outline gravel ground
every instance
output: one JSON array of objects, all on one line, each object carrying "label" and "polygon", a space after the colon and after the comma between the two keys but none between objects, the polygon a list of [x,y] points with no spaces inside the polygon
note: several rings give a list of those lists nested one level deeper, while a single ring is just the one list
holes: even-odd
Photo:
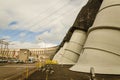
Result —
[{"label": "gravel ground", "polygon": [[[82,73],[70,71],[69,68],[73,65],[62,65],[64,66],[60,65],[52,65],[53,70],[52,68],[52,70],[55,72],[52,74],[51,75],[49,71],[44,71],[44,68],[39,70],[40,71],[37,71],[31,75],[30,76],[28,79],[29,80],[90,80],[90,74],[86,73]],[[94,80],[120,80],[120,75],[116,76],[112,75],[96,75],[96,79]]]},{"label": "gravel ground", "polygon": [[0,67],[0,80],[6,80],[10,78],[11,77],[13,77],[17,75],[26,71],[26,68],[27,66],[30,71],[31,69],[35,68],[35,64],[1,64]]}]

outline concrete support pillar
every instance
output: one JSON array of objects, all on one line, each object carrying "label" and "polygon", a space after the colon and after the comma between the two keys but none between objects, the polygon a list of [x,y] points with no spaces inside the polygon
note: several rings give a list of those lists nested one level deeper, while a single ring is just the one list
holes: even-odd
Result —
[{"label": "concrete support pillar", "polygon": [[120,1],[118,0],[104,0],[98,13],[94,23],[92,27],[90,28],[88,33],[88,37],[85,43],[84,47],[84,51],[82,52],[80,57],[78,61],[70,70],[84,72],[90,72],[90,68],[93,67],[95,69],[95,73],[102,74],[120,74],[120,55],[120,15],[119,17],[120,11]]},{"label": "concrete support pillar", "polygon": [[54,58],[53,59],[53,60],[57,60],[59,64],[75,64],[76,63],[78,59],[82,48],[86,38],[86,33],[84,31],[80,30],[75,30],[73,33],[71,38],[69,42],[65,42],[64,46],[61,48],[60,49],[56,54]]}]

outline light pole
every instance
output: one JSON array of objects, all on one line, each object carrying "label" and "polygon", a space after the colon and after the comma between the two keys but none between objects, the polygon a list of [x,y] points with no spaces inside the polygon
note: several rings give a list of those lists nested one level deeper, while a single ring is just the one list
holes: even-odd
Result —
[{"label": "light pole", "polygon": [[43,54],[45,54],[46,45],[45,40],[44,40],[40,38],[39,37],[40,42],[44,43],[42,44],[43,46],[42,45],[43,50]]},{"label": "light pole", "polygon": [[43,51],[42,58],[41,59],[43,60],[40,60],[43,65],[44,65],[45,61],[45,52],[46,48],[45,41],[43,39],[39,38],[40,42],[44,43],[41,45],[43,45],[42,49],[43,47]]}]

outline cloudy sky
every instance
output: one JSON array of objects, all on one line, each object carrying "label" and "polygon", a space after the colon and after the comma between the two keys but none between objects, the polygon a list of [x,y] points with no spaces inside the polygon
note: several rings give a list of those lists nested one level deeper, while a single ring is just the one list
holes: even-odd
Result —
[{"label": "cloudy sky", "polygon": [[81,8],[85,5],[88,0],[0,0],[0,39],[4,39],[3,38],[10,42],[9,48],[34,48],[49,47],[59,45],[68,30],[74,22],[75,19]]}]

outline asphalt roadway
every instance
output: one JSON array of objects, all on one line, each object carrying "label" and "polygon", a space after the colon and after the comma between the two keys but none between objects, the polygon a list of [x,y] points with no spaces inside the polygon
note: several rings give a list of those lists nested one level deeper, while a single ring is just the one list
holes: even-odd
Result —
[{"label": "asphalt roadway", "polygon": [[[35,68],[37,66],[34,64],[0,64],[0,80],[11,80],[11,78],[16,76],[17,75],[21,75],[21,74],[25,75],[24,76],[28,74],[27,71],[27,70],[31,70]],[[23,79],[18,79],[21,80]],[[24,73],[26,74],[22,74]]]}]

